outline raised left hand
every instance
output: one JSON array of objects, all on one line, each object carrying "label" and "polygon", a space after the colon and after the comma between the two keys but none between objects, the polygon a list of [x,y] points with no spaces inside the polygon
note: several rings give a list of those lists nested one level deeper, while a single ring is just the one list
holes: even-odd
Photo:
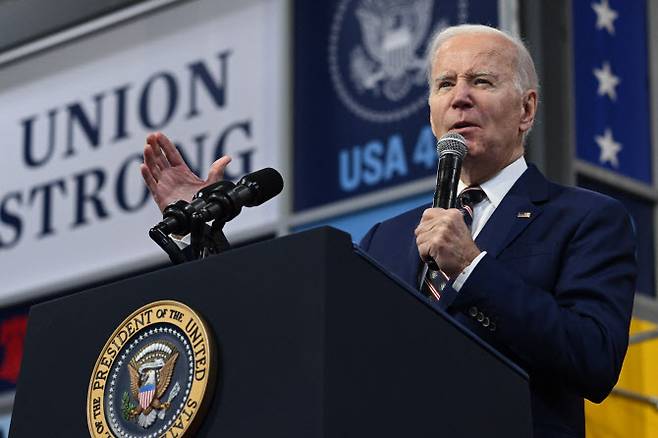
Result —
[{"label": "raised left hand", "polygon": [[162,211],[170,204],[178,200],[183,200],[190,202],[196,191],[223,178],[224,170],[231,160],[229,156],[224,156],[215,161],[211,166],[208,173],[208,177],[204,180],[195,175],[184,161],[181,155],[174,145],[164,134],[159,132],[148,134],[144,148],[144,162],[140,168],[142,176],[158,208]]}]

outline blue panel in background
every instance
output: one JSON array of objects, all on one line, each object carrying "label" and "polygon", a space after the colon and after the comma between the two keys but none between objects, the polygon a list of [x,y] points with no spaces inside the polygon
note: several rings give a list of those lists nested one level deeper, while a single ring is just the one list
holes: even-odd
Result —
[{"label": "blue panel in background", "polygon": [[0,438],[4,438],[9,436],[10,424],[11,419],[11,415],[4,415],[0,416]]},{"label": "blue panel in background", "polygon": [[653,215],[653,203],[639,198],[611,187],[603,183],[581,176],[578,179],[578,185],[613,197],[622,202],[631,215],[633,219],[637,236],[637,255],[639,268],[638,277],[636,288],[637,292],[644,295],[655,297],[655,278],[654,267],[655,265]]},{"label": "blue panel in background", "polygon": [[652,183],[651,134],[649,100],[649,84],[647,58],[647,45],[646,4],[644,0],[608,0],[582,1],[573,1],[573,34],[575,77],[577,158],[646,183]]},{"label": "blue panel in background", "polygon": [[0,438],[8,437],[10,428],[11,415],[4,415],[0,416]]},{"label": "blue panel in background", "polygon": [[484,23],[496,26],[498,22],[498,2],[489,0],[450,0],[442,1],[422,0],[390,1],[355,0],[337,0],[324,2],[294,1],[294,180],[293,210],[297,212],[430,176],[436,173],[435,141],[428,123],[427,84],[424,52],[431,34],[439,28],[463,22]]},{"label": "blue panel in background", "polygon": [[361,239],[373,225],[384,220],[392,217],[423,204],[430,206],[433,196],[433,191],[420,195],[361,211],[357,213],[332,218],[305,225],[293,230],[296,232],[325,225],[329,225],[351,234],[353,241],[358,243]]}]

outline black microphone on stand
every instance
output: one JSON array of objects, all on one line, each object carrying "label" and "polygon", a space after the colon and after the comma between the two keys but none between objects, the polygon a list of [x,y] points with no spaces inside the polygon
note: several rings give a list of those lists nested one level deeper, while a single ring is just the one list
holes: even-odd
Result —
[{"label": "black microphone on stand", "polygon": [[[437,142],[437,153],[439,157],[437,172],[436,186],[433,199],[433,207],[448,209],[456,206],[458,184],[459,184],[462,162],[466,155],[468,150],[465,138],[460,134],[453,132],[448,132],[441,137]],[[439,269],[434,260],[430,259],[427,263],[428,268],[434,270]]]},{"label": "black microphone on stand", "polygon": [[187,234],[190,230],[190,222],[193,215],[198,214],[205,221],[219,219],[225,222],[236,217],[244,206],[250,207],[260,205],[280,193],[283,188],[283,179],[279,172],[271,168],[264,168],[244,176],[237,184],[227,181],[220,181],[203,188],[198,192],[190,203],[180,200],[168,206],[164,211],[163,220],[154,227],[160,230],[165,234]]},{"label": "black microphone on stand", "polygon": [[202,190],[196,195],[205,199],[205,205],[195,213],[204,221],[214,220],[229,221],[239,214],[243,206],[250,207],[259,205],[279,194],[283,188],[283,180],[281,174],[273,168],[264,168],[244,176],[237,184],[223,187],[219,190],[213,190],[212,186]]},{"label": "black microphone on stand", "polygon": [[[200,258],[204,245],[209,245],[210,253],[216,253],[227,248],[228,242],[221,232],[224,223],[236,217],[245,206],[250,207],[260,205],[280,193],[283,188],[283,179],[279,172],[271,168],[265,168],[244,176],[237,184],[227,181],[219,181],[200,190],[191,202],[181,200],[168,206],[164,211],[163,220],[149,230],[149,236],[168,254],[174,263],[181,263],[188,260],[173,240],[168,235],[172,233],[182,235],[190,233],[192,250],[194,258]],[[205,223],[214,220],[211,231],[207,233]]]},{"label": "black microphone on stand", "polygon": [[[196,259],[204,257],[208,254],[216,253],[229,247],[228,242],[221,231],[225,223],[235,217],[240,213],[243,206],[250,207],[257,206],[279,194],[283,188],[283,179],[279,172],[271,168],[265,168],[244,176],[237,184],[226,182],[222,185],[214,185],[198,191],[197,196],[205,199],[205,206],[192,214],[190,224],[192,253]],[[210,234],[220,234],[220,239],[211,241],[204,246],[201,240],[209,240],[203,238],[205,223],[214,220]]]}]

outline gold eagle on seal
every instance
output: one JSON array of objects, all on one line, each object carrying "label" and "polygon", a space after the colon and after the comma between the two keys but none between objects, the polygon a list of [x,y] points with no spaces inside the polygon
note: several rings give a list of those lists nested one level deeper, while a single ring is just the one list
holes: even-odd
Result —
[{"label": "gold eagle on seal", "polygon": [[130,391],[133,398],[140,403],[130,411],[130,417],[137,417],[137,423],[144,428],[148,428],[155,422],[156,418],[164,419],[166,410],[170,407],[171,401],[178,393],[180,386],[176,383],[169,396],[167,401],[163,402],[162,399],[170,385],[179,353],[172,344],[162,341],[158,341],[150,344],[138,351],[128,364],[128,368],[130,380]]}]

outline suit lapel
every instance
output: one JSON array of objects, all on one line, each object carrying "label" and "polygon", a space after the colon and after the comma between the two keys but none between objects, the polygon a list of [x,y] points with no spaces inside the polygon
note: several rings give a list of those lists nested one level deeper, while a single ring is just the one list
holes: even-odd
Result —
[{"label": "suit lapel", "polygon": [[515,238],[521,234],[542,212],[541,203],[548,199],[548,182],[534,165],[530,165],[520,178],[515,183],[496,209],[476,239],[477,246],[482,250],[486,250],[491,256],[496,257],[499,253],[513,242]]},{"label": "suit lapel", "polygon": [[[416,241],[415,233],[412,232],[411,238],[408,243],[408,249],[407,260],[413,260],[416,262],[413,266],[409,264],[410,270],[405,273],[407,281],[420,289],[420,276],[425,264],[420,257]],[[432,205],[428,204],[419,209],[419,213],[416,222],[416,226],[419,222],[425,209],[432,207]]]}]

